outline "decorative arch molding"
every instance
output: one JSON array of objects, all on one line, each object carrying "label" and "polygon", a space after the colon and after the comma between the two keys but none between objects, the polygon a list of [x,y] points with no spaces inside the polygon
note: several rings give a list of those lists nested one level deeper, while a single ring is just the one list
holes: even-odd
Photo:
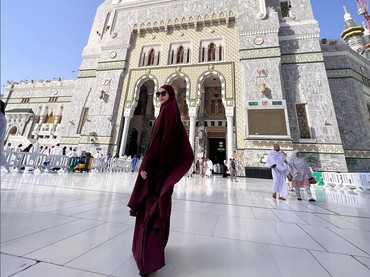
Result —
[{"label": "decorative arch molding", "polygon": [[[140,92],[140,88],[146,81],[150,80],[154,82],[154,91],[158,90],[159,86],[159,83],[157,79],[154,75],[149,74],[149,75],[142,76],[140,79],[138,79],[135,85],[134,90],[134,96],[132,100],[127,102],[126,105],[124,113],[125,118],[126,117],[132,117],[133,114],[138,104],[139,96]],[[155,99],[153,96],[153,103],[155,106]]]},{"label": "decorative arch molding", "polygon": [[[226,97],[226,82],[225,77],[219,72],[214,70],[212,71],[208,71],[202,74],[199,78],[197,82],[198,94],[197,107],[199,107],[201,96],[201,88],[203,81],[207,78],[212,76],[215,77],[219,78],[221,85],[221,94],[222,102],[226,110],[227,106]],[[233,103],[234,105],[234,100]]]},{"label": "decorative arch molding", "polygon": [[190,97],[190,78],[185,74],[181,72],[176,72],[178,73],[174,73],[166,79],[165,84],[169,84],[174,80],[178,78],[181,78],[185,80],[186,84],[186,97],[187,103],[189,103]]},{"label": "decorative arch molding", "polygon": [[[158,21],[158,19],[152,22],[151,21],[143,22],[136,22],[133,26],[133,30],[140,33],[142,31],[148,31],[148,32],[165,30],[166,31],[171,28],[186,28],[193,27],[197,28],[197,26],[201,25],[212,24],[219,24],[224,22],[227,24],[231,21],[235,20],[236,11],[230,10],[224,10],[224,11],[217,13],[202,14],[196,15],[191,15],[187,17],[163,19]],[[266,12],[266,3],[264,6]],[[265,2],[265,0],[261,0],[259,1]]]}]

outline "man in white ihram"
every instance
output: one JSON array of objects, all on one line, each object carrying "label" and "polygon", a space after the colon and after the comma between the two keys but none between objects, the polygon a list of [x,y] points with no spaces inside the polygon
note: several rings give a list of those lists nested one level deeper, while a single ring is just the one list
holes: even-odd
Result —
[{"label": "man in white ihram", "polygon": [[277,143],[273,145],[274,150],[270,151],[267,156],[266,165],[270,167],[272,171],[273,181],[273,192],[272,197],[277,199],[277,192],[279,195],[279,200],[286,200],[288,193],[286,182],[286,178],[289,172],[289,168],[284,157],[282,152],[280,152],[280,147]]}]

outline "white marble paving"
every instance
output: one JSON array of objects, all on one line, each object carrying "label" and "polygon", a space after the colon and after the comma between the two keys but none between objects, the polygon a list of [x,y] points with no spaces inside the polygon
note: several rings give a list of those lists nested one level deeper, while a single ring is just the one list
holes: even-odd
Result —
[{"label": "white marble paving", "polygon": [[22,257],[18,257],[10,255],[3,254],[2,253],[0,257],[1,261],[1,276],[11,276],[18,272],[25,270],[30,267],[36,264],[38,262],[30,259],[26,259]]},{"label": "white marble paving", "polygon": [[[31,258],[37,260],[63,265],[72,260],[99,246],[120,234],[133,227],[132,226],[112,223],[105,223],[81,233],[45,247],[26,255],[26,257]],[[55,253],[54,255],[50,255],[50,253]]]},{"label": "white marble paving", "polygon": [[314,256],[331,275],[331,276],[340,277],[356,276],[357,277],[368,277],[370,269],[365,266],[357,260],[351,256],[347,255],[338,254],[325,252],[311,251]]},{"label": "white marble paving", "polygon": [[[306,232],[329,252],[336,253],[351,255],[355,255],[368,257],[370,256],[353,244],[344,239],[333,231],[327,229],[323,227],[315,226],[302,225],[302,229]],[[366,243],[365,241],[362,242]]]},{"label": "white marble paving", "polygon": [[306,250],[287,247],[274,246],[270,246],[271,251],[274,258],[278,266],[279,270],[280,276],[291,277],[308,277],[317,276],[324,277],[331,276],[315,257],[308,251]]},{"label": "white marble paving", "polygon": [[[183,179],[176,185],[173,196],[173,207],[170,238],[166,251],[166,266],[149,277],[178,277],[191,276],[198,277],[283,276],[324,276],[370,276],[370,193],[355,194],[333,189],[311,188],[318,202],[297,201],[293,192],[286,201],[271,199],[272,180],[239,178],[237,183],[218,176],[207,178],[194,177]],[[138,277],[138,271],[131,252],[131,247],[134,218],[129,216],[127,204],[136,177],[135,173],[53,174],[26,174],[1,172],[1,277],[13,276],[18,277],[42,276],[85,277],[111,276],[118,277]]]}]

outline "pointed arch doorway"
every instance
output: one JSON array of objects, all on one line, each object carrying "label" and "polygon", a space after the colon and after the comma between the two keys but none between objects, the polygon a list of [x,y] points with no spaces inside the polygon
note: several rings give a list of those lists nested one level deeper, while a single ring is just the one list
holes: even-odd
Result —
[{"label": "pointed arch doorway", "polygon": [[200,136],[198,143],[199,152],[203,151],[203,155],[212,160],[213,164],[222,163],[226,158],[226,123],[225,108],[222,99],[222,91],[220,78],[212,74],[203,80],[202,85],[201,101],[198,117],[198,133]]},{"label": "pointed arch doorway", "polygon": [[155,119],[154,112],[153,98],[155,85],[152,80],[148,80],[141,84],[139,89],[136,108],[135,108],[132,119],[130,121],[128,138],[125,150],[125,154],[130,156],[137,155],[143,155],[149,142],[150,137],[153,125]]}]

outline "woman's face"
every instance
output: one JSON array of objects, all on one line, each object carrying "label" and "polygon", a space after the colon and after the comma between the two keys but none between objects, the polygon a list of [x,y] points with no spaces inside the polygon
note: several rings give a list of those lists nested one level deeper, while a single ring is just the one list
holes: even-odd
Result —
[{"label": "woman's face", "polygon": [[[169,99],[169,95],[165,90],[164,88],[160,88],[159,91],[162,94],[158,95],[160,96],[156,95],[161,105],[165,104]],[[162,92],[166,92],[166,93],[163,97]]]}]

